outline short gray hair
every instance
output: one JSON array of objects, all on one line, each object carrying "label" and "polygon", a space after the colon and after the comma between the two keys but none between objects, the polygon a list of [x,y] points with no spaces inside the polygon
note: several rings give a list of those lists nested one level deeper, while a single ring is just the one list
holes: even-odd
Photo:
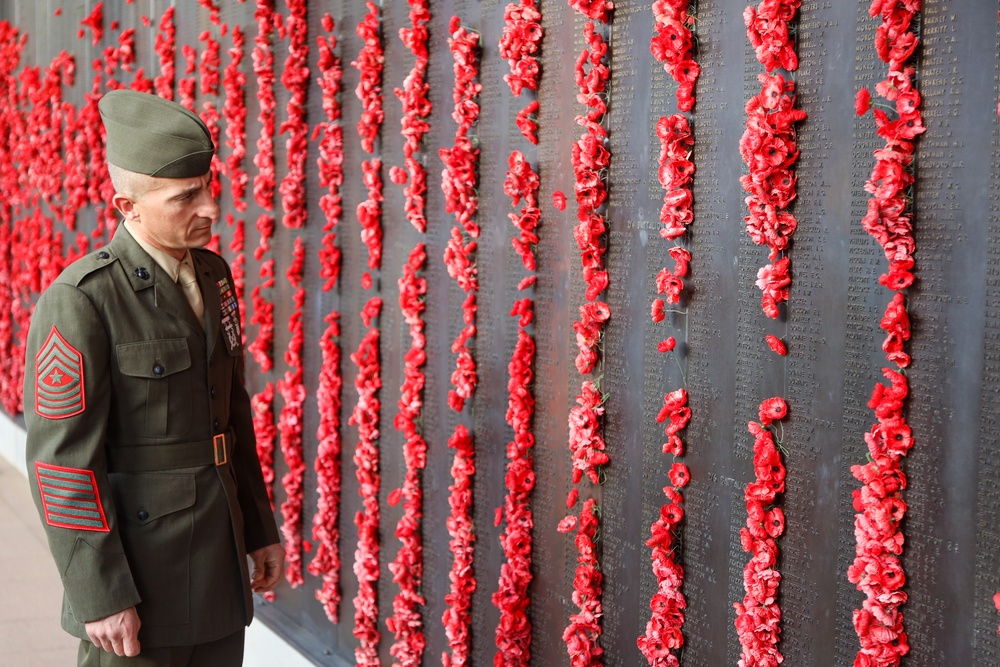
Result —
[{"label": "short gray hair", "polygon": [[149,184],[146,176],[117,166],[109,163],[108,168],[109,175],[116,192],[123,194],[133,200],[137,200],[140,196],[146,192]]}]

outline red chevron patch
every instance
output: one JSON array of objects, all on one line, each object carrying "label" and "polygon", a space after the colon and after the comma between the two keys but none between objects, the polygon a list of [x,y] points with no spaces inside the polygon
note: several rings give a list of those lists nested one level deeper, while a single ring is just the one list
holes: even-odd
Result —
[{"label": "red chevron patch", "polygon": [[81,413],[85,410],[84,360],[80,352],[70,345],[53,326],[48,338],[36,357],[35,410],[39,416],[50,419],[64,419]]}]

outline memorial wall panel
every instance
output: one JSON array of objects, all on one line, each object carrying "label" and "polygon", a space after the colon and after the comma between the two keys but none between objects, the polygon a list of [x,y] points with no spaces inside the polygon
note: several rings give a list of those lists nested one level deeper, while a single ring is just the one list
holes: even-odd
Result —
[{"label": "memorial wall panel", "polygon": [[[409,3],[380,2],[385,119],[372,155],[361,147],[358,55],[364,43],[354,30],[368,10],[361,2],[308,2],[308,221],[301,230],[283,227],[280,190],[270,211],[253,198],[261,90],[254,69],[255,3],[221,0],[218,25],[203,2],[105,3],[103,41],[76,35],[94,2],[4,2],[0,15],[29,37],[20,67],[46,67],[64,48],[76,57],[76,81],[62,96],[80,108],[99,73],[90,64],[133,27],[136,63],[151,79],[161,68],[155,51],[160,17],[176,4],[177,80],[200,76],[186,70],[182,44],[203,53],[206,34],[220,41],[224,67],[237,25],[245,35],[248,207],[238,211],[225,175],[219,248],[233,262],[231,214],[246,225],[246,302],[271,258],[276,282],[261,293],[274,304],[273,370],[247,360],[251,394],[283,378],[295,311],[293,287],[285,277],[298,238],[306,248],[304,311],[304,561],[312,559],[311,529],[316,512],[319,345],[328,312],[340,313],[341,378],[340,622],[331,624],[315,596],[322,581],[306,572],[303,586],[281,585],[273,601],[257,600],[258,615],[318,665],[354,665],[356,515],[365,509],[352,459],[360,433],[348,422],[358,402],[356,352],[368,329],[359,316],[371,296],[381,297],[380,350],[378,652],[382,664],[393,664],[388,623],[399,587],[388,567],[402,548],[395,527],[408,510],[395,496],[407,473],[403,434],[395,427],[411,341],[400,303],[400,279],[413,247],[424,243],[426,375],[418,427],[429,449],[423,471],[421,616],[424,665],[439,664],[450,643],[441,618],[448,611],[453,431],[467,426],[476,447],[471,509],[475,534],[470,663],[493,664],[500,613],[493,601],[506,557],[498,514],[507,500],[509,368],[520,330],[514,302],[532,298],[534,436],[530,586],[531,665],[570,665],[563,634],[573,613],[578,554],[573,535],[559,532],[574,483],[568,421],[584,378],[598,381],[604,402],[600,428],[609,458],[597,484],[580,483],[580,497],[599,504],[598,556],[603,580],[603,665],[646,665],[635,640],[645,632],[658,582],[650,565],[649,528],[659,519],[674,458],[663,453],[664,424],[656,421],[668,392],[685,387],[692,420],[682,432],[689,475],[675,554],[684,571],[684,667],[736,665],[741,654],[734,603],[744,600],[746,485],[754,480],[754,437],[747,427],[767,397],[785,397],[789,415],[774,428],[788,477],[776,503],[784,512],[785,532],[778,538],[782,653],[785,665],[852,665],[860,646],[852,618],[864,598],[846,575],[856,556],[853,466],[866,464],[874,415],[869,402],[887,364],[880,321],[893,294],[878,282],[889,266],[882,248],[861,226],[869,206],[873,152],[886,146],[871,114],[855,114],[855,93],[886,78],[868,0],[804,0],[791,29],[800,67],[788,75],[806,120],[797,124],[797,187],[790,295],[775,319],[762,312],[758,273],[769,253],[748,236],[740,141],[747,127],[745,104],[760,91],[760,64],[748,40],[742,5],[720,0],[691,0],[699,76],[694,109],[686,114],[694,134],[694,219],[682,244],[693,256],[679,304],[668,306],[662,323],[650,318],[659,271],[672,265],[671,242],[661,236],[658,119],[676,113],[675,81],[651,55],[652,2],[620,0],[601,32],[608,40],[607,149],[604,260],[611,282],[600,296],[612,313],[600,336],[598,369],[586,378],[576,371],[577,323],[586,298],[577,239],[573,145],[584,133],[575,71],[587,21],[566,1],[538,0],[542,29],[539,88],[514,98],[505,80],[511,68],[499,51],[508,3],[497,0],[431,0],[428,33],[429,129],[416,156],[427,171],[426,233],[407,222],[405,187],[392,181],[391,168],[404,166],[403,108],[394,90],[405,86],[415,58],[398,33],[412,24]],[[1000,43],[995,2],[925,0],[915,26],[921,42],[912,59],[926,132],[916,139],[912,201],[916,281],[904,291],[912,332],[905,412],[915,443],[905,462],[904,623],[910,649],[903,666],[1000,665],[999,617],[992,598],[1000,589],[1000,146]],[[451,16],[481,35],[479,115],[470,132],[479,154],[476,333],[472,347],[479,381],[473,396],[458,413],[448,403],[465,295],[443,261],[456,219],[446,208],[439,149],[455,141]],[[315,127],[325,119],[315,44],[330,13],[342,68],[343,166],[340,279],[332,291],[321,291],[319,250],[325,233]],[[511,197],[503,190],[512,150],[521,151],[540,176],[537,268],[528,272],[512,246]],[[373,156],[382,159],[384,247],[379,267],[370,267],[356,211],[368,196],[360,165]],[[288,170],[285,122],[290,93],[281,80],[290,40],[279,20],[273,35],[277,128],[273,154],[279,182]],[[518,129],[517,114],[537,99],[538,144],[529,143]],[[255,256],[261,214],[278,218],[269,248]],[[275,506],[287,501],[280,444],[275,454]],[[92,205],[80,214],[79,228],[90,234],[102,209]],[[773,355],[763,340],[770,334],[787,342],[788,356]],[[113,73],[125,85],[137,79],[135,70]],[[678,343],[670,354],[657,349],[668,335]],[[198,92],[197,105],[222,99]],[[529,272],[538,282],[519,290]],[[246,324],[250,341],[260,327]]]}]

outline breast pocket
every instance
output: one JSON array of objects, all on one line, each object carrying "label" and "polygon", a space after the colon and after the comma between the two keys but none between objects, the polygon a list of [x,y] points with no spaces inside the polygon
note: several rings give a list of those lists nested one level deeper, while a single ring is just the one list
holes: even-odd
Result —
[{"label": "breast pocket", "polygon": [[123,385],[118,397],[118,407],[127,410],[124,414],[143,415],[143,435],[158,437],[184,435],[191,427],[192,389],[189,385],[191,379],[183,372],[191,367],[191,357],[187,341],[184,337],[120,344],[116,345],[116,356]]},{"label": "breast pocket", "polygon": [[138,608],[141,620],[151,625],[175,625],[189,622],[192,539],[194,524],[193,507],[196,501],[196,480],[194,475],[169,473],[110,473],[109,480],[112,488],[123,546],[142,601]]}]

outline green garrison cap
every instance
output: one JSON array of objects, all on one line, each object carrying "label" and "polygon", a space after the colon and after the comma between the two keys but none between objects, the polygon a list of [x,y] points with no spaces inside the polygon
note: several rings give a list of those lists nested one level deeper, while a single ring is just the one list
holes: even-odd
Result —
[{"label": "green garrison cap", "polygon": [[123,169],[156,177],[183,178],[202,176],[209,171],[215,148],[207,126],[197,115],[176,103],[151,94],[124,89],[107,92],[99,102],[99,108],[106,131],[107,162]]}]

